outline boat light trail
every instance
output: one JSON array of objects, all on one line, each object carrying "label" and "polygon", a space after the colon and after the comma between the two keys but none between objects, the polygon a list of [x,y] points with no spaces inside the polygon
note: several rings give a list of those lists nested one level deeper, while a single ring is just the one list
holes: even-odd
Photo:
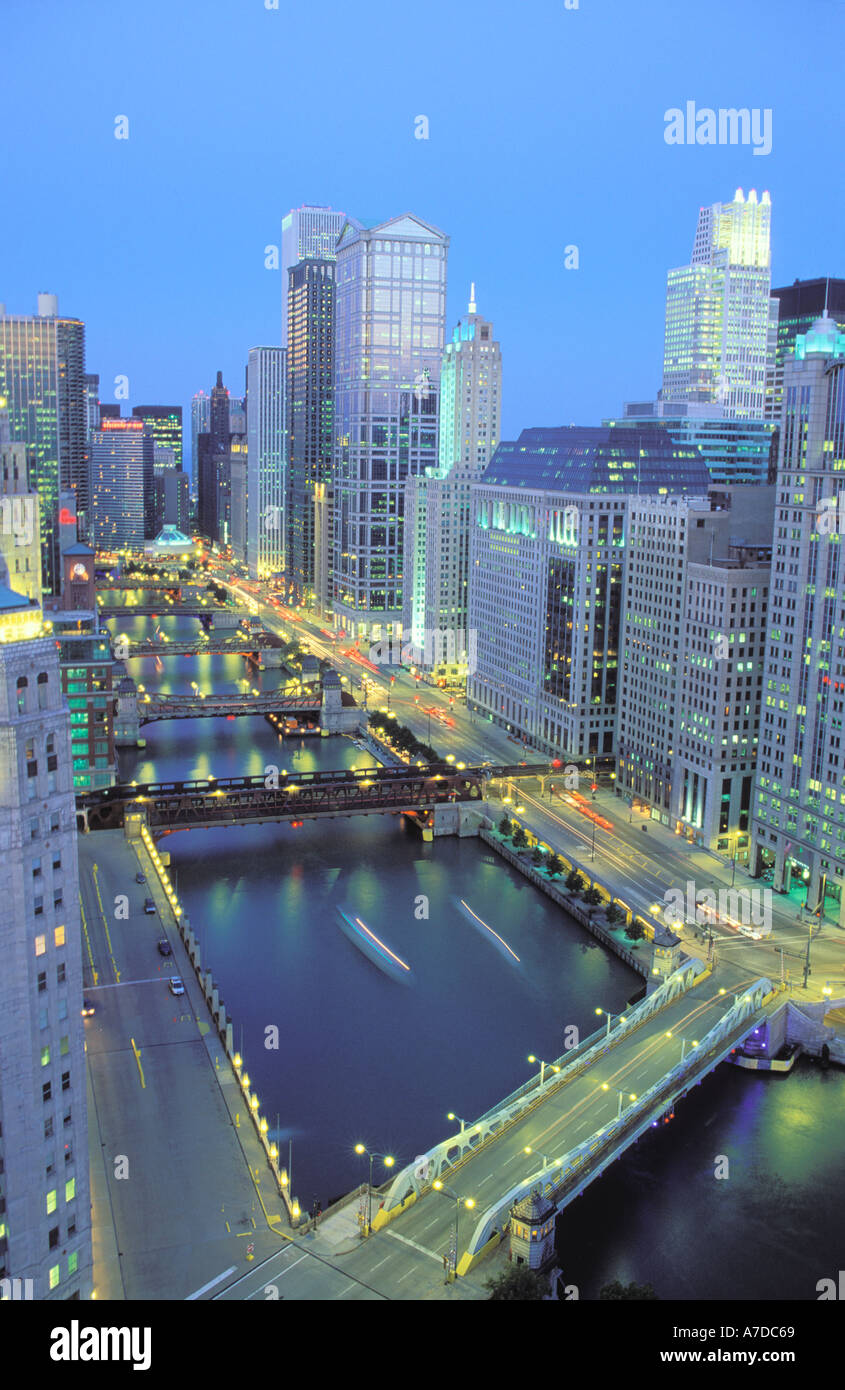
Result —
[{"label": "boat light trail", "polygon": [[394,953],[362,922],[360,918],[356,917],[355,921],[372,941],[393,960],[406,971],[410,971],[410,966],[402,960]]},{"label": "boat light trail", "polygon": [[477,921],[500,942],[516,961],[520,962],[520,959],[503,938],[477,915],[468,905],[464,900],[460,900],[462,907],[463,905],[473,918]]}]

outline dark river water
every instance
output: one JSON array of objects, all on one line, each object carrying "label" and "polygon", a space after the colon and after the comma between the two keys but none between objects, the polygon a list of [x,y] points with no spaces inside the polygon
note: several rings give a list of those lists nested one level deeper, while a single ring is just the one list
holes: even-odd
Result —
[{"label": "dark river water", "polygon": [[[235,1038],[284,1158],[292,1142],[293,1189],[304,1207],[342,1194],[365,1176],[356,1141],[405,1163],[449,1132],[448,1110],[471,1121],[531,1075],[528,1053],[550,1059],[562,1053],[565,1027],[593,1030],[596,1006],[618,1011],[641,986],[641,978],[600,947],[477,841],[446,838],[427,845],[398,817],[369,816],[327,822],[182,832],[167,838],[179,893],[234,1024]],[[814,1299],[819,1278],[834,1277],[845,1255],[845,1206],[841,1199],[845,1072],[803,1062],[786,1078],[747,1073],[725,1065],[679,1104],[672,1124],[650,1132],[561,1216],[558,1233],[565,1278],[589,1298],[611,1278],[652,1282],[661,1298]],[[280,740],[263,718],[161,722],[143,728],[147,749],[121,754],[121,777],[139,781],[261,773],[269,763],[291,770],[360,766],[372,761],[347,738]],[[243,690],[247,673],[241,657],[136,659],[131,674],[150,691]],[[340,911],[364,924],[403,965],[386,958],[345,923]],[[150,619],[124,617],[113,628],[136,637],[151,631]],[[196,620],[167,618],[163,628],[172,636],[195,633]],[[510,953],[466,914],[461,899],[508,943]],[[248,673],[250,687],[273,690],[280,676]],[[719,1155],[729,1159],[727,1179],[713,1177]]]}]

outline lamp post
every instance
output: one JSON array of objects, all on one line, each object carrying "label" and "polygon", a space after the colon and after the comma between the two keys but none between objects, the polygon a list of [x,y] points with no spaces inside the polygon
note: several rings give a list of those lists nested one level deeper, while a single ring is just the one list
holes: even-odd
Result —
[{"label": "lamp post", "polygon": [[[618,1088],[607,1083],[602,1083],[601,1089],[606,1091],[610,1090],[617,1091],[618,1099],[617,1119],[621,1118],[623,1099],[626,1093]],[[633,1093],[628,1093],[628,1098],[633,1104],[637,1099],[637,1095]]]},{"label": "lamp post", "polygon": [[365,1145],[358,1143],[355,1147],[355,1152],[360,1155],[367,1155],[369,1162],[367,1202],[367,1212],[366,1235],[371,1234],[371,1208],[373,1163],[375,1158],[381,1158],[386,1168],[390,1168],[395,1164],[394,1156],[377,1152],[370,1152]]},{"label": "lamp post", "polygon": [[538,1064],[540,1067],[539,1083],[542,1088],[544,1080],[545,1070],[548,1065],[553,1072],[559,1073],[561,1069],[559,1065],[549,1064],[531,1053],[527,1058],[527,1061],[532,1064]]},{"label": "lamp post", "polygon": [[[682,1046],[681,1057],[681,1061],[684,1061],[686,1046],[689,1045],[692,1049],[699,1045],[698,1040],[692,1040],[688,1045],[688,1040],[682,1036],[680,1039]],[[666,1038],[671,1038],[674,1036],[673,1032],[670,1030],[665,1033]]]},{"label": "lamp post", "polygon": [[523,1151],[527,1156],[536,1153],[543,1161],[544,1168],[550,1166],[561,1166],[563,1161],[561,1158],[553,1159],[541,1151],[534,1149],[531,1145],[523,1147]]},{"label": "lamp post", "polygon": [[462,1197],[437,1179],[433,1184],[434,1190],[442,1193],[454,1201],[454,1223],[450,1253],[449,1264],[450,1268],[447,1268],[444,1283],[450,1282],[450,1278],[457,1278],[458,1223],[461,1204],[469,1210],[475,1207],[475,1200],[470,1197]]},{"label": "lamp post", "polygon": [[459,1116],[453,1112],[448,1112],[447,1117],[450,1121],[457,1121],[460,1125],[460,1134],[464,1133],[468,1122],[467,1122]]},{"label": "lamp post", "polygon": [[[596,1007],[595,1011],[596,1015],[605,1015],[607,1019],[606,1037],[609,1037],[613,1017],[610,1011],[607,1011],[600,1007]],[[618,1017],[618,1021],[622,1023],[626,1021],[624,1016],[620,1014]]]}]

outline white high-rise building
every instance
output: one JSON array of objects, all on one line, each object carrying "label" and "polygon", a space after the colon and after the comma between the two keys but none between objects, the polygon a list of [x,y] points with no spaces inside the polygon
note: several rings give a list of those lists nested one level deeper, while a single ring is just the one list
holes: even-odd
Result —
[{"label": "white high-rise building", "polygon": [[441,373],[438,468],[407,480],[405,498],[403,620],[405,642],[411,645],[414,663],[442,684],[463,684],[474,659],[475,640],[468,628],[469,549],[472,483],[481,477],[499,442],[502,367],[500,345],[494,338],[492,324],[478,316],[473,283],[466,320],[459,323],[444,350]]},{"label": "white high-rise building", "polygon": [[733,202],[701,208],[690,265],[668,271],[662,400],[668,402],[700,402],[718,405],[720,412],[731,418],[763,419],[765,413],[767,372],[772,364],[776,336],[772,330],[772,316],[777,313],[770,300],[771,279],[770,258],[771,197],[765,191],[759,201],[755,189],[745,198],[742,189],[737,189]]},{"label": "white high-rise building", "polygon": [[91,1297],[92,1269],[85,1056],[84,1051],[82,944],[76,847],[76,815],[70,739],[70,716],[62,693],[56,640],[43,629],[41,608],[6,587],[6,567],[0,563],[0,899],[0,1063],[0,1280],[32,1280],[30,1295],[24,1282],[16,1296],[62,1300]]},{"label": "white high-rise building", "polygon": [[832,319],[823,316],[807,333],[796,336],[793,356],[785,361],[779,461],[777,474],[772,587],[766,648],[759,758],[753,812],[754,871],[774,868],[774,889],[789,892],[797,881],[808,908],[845,921],[845,743],[842,733],[845,716],[845,418],[845,335]]},{"label": "white high-rise building", "polygon": [[346,221],[345,213],[326,207],[305,205],[289,212],[282,220],[281,268],[281,342],[287,346],[288,340],[288,307],[289,269],[304,259],[316,259],[334,261],[336,256],[336,243]]},{"label": "white high-rise building", "polygon": [[250,349],[248,360],[247,423],[247,565],[252,578],[261,578],[280,574],[285,570],[286,430],[286,351],[283,347],[263,346]]},{"label": "white high-rise building", "polygon": [[336,620],[353,638],[368,637],[372,642],[398,635],[403,621],[403,518],[406,479],[438,464],[438,397],[444,334],[448,236],[412,214],[405,214],[368,230],[348,219],[338,244],[335,313],[332,602]]}]

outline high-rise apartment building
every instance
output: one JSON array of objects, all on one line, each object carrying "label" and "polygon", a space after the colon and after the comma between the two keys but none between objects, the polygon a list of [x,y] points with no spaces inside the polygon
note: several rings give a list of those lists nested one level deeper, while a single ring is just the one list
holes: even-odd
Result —
[{"label": "high-rise apartment building", "polygon": [[169,466],[177,469],[182,469],[183,447],[182,414],[182,406],[151,406],[139,405],[132,408],[132,417],[141,420],[153,436],[155,447],[172,451],[173,462]]},{"label": "high-rise apartment building", "polygon": [[100,551],[143,550],[145,539],[155,535],[154,460],[154,440],[140,419],[106,419],[101,421],[101,427],[92,433],[90,443],[93,497],[91,539],[95,549]]},{"label": "high-rise apartment building", "polygon": [[817,319],[826,314],[845,330],[845,280],[827,277],[808,280],[796,279],[791,286],[771,289],[771,298],[777,302],[776,325],[777,337],[774,358],[767,387],[766,417],[779,424],[782,412],[784,363],[793,355],[796,337],[807,333]]},{"label": "high-rise apartment building", "polygon": [[478,315],[473,284],[466,320],[459,323],[444,350],[441,370],[438,468],[407,480],[405,491],[403,619],[404,639],[417,666],[441,684],[463,685],[471,662],[474,639],[468,630],[468,597],[471,485],[482,475],[498,444],[501,413],[501,351],[491,324]]},{"label": "high-rise apartment building", "polygon": [[286,476],[286,348],[273,346],[251,348],[248,356],[247,428],[247,564],[252,578],[261,578],[285,572],[286,504],[287,481]]},{"label": "high-rise apartment building", "polygon": [[304,205],[299,208],[293,209],[282,219],[281,264],[281,345],[288,346],[289,288],[289,271],[302,260],[335,261],[337,241],[346,221],[345,213],[326,207]]},{"label": "high-rise apartment building", "polygon": [[336,269],[333,486],[334,493],[332,603],[336,621],[354,638],[367,637],[372,641],[400,633],[403,607],[403,537],[404,491],[407,478],[436,466],[439,379],[444,337],[448,237],[432,225],[406,213],[369,230],[348,219],[338,244]]},{"label": "high-rise apartment building", "polygon": [[737,190],[733,202],[701,208],[690,265],[668,271],[667,284],[663,381],[661,399],[665,402],[693,402],[717,405],[720,413],[735,418],[763,419],[765,407],[767,371],[773,346],[770,298],[770,231],[771,201],[767,191],[758,202],[755,189],[745,199],[742,188]]},{"label": "high-rise apartment building", "polygon": [[616,738],[616,792],[672,828],[680,827],[690,840],[743,861],[749,856],[751,787],[756,763],[775,489],[757,485],[711,492],[701,498],[640,496],[629,499],[619,666],[619,693]]},{"label": "high-rise apartment building", "polygon": [[286,568],[290,600],[311,606],[315,597],[315,487],[330,482],[333,438],[332,387],[335,284],[335,264],[333,259],[303,259],[290,269],[287,358],[287,440]]},{"label": "high-rise apartment building", "polygon": [[84,324],[79,320],[59,316],[56,295],[38,294],[38,313],[34,316],[10,316],[0,304],[0,395],[7,400],[11,441],[28,445],[30,482],[38,494],[41,508],[42,578],[45,592],[58,592],[60,571],[58,540],[59,493],[73,490],[81,526],[85,527],[90,509],[90,489],[86,440],[88,409],[86,388]]},{"label": "high-rise apartment building", "polygon": [[677,445],[658,424],[636,430],[607,428],[536,428],[523,431],[517,442],[502,442],[480,481],[473,486],[473,520],[471,533],[469,627],[477,636],[476,670],[468,674],[467,702],[494,722],[546,752],[577,757],[613,754],[619,677],[618,660],[628,504],[632,494],[706,494],[708,473],[697,451]]},{"label": "high-rise apartment building", "polygon": [[76,845],[76,810],[71,770],[70,719],[61,688],[56,641],[43,628],[40,608],[5,586],[5,571],[0,577],[0,853],[0,957],[0,1195],[0,1279],[31,1280],[35,1299],[89,1299],[92,1291],[92,1266],[85,1061],[84,1050],[82,947]]},{"label": "high-rise apartment building", "polygon": [[763,689],[763,710],[753,812],[753,868],[756,873],[768,864],[774,870],[774,889],[789,892],[797,882],[811,911],[822,910],[845,926],[845,747],[842,735],[845,712],[845,516],[845,335],[829,316],[795,339],[794,355],[785,362],[775,518],[772,582]]}]

